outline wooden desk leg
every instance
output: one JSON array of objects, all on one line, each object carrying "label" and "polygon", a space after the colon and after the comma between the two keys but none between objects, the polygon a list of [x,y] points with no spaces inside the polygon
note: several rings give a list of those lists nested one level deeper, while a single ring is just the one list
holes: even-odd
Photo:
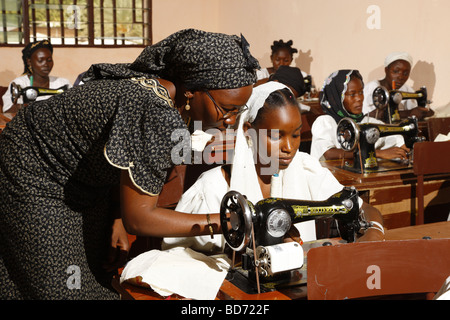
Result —
[{"label": "wooden desk leg", "polygon": [[424,224],[424,176],[422,175],[418,175],[417,178],[417,186],[416,190],[418,202],[418,207],[416,211],[415,224],[417,225]]}]

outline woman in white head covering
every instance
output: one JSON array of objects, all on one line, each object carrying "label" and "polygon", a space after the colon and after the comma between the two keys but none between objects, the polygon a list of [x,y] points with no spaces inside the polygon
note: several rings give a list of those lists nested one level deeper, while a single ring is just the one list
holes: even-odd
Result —
[{"label": "woman in white head covering", "polygon": [[[255,88],[247,104],[249,109],[240,116],[237,133],[233,164],[220,166],[203,173],[192,187],[185,192],[179,202],[176,210],[191,213],[219,212],[222,199],[226,192],[233,190],[237,191],[244,195],[253,203],[268,197],[276,197],[306,200],[324,200],[344,188],[329,171],[322,167],[319,161],[307,154],[298,151],[300,144],[301,117],[300,110],[292,93],[285,85],[275,82],[269,82]],[[162,248],[169,249],[178,246],[190,247],[196,250],[209,252],[223,250],[225,243],[223,237],[215,236],[213,241],[208,235],[194,238],[164,238]],[[312,240],[303,238],[302,232],[304,225],[298,227],[303,241]],[[315,228],[311,221],[306,223],[307,229]],[[374,220],[381,221],[381,215]],[[316,231],[312,230],[314,239]]]},{"label": "woman in white head covering", "polygon": [[[364,92],[363,114],[382,119],[383,113],[377,111],[372,99],[373,92],[377,87],[382,86],[386,88],[389,91],[396,89],[401,91],[415,93],[414,89],[406,83],[409,78],[410,72],[413,65],[413,60],[410,54],[406,52],[393,52],[386,56],[384,63],[385,71],[385,77],[381,80],[374,80],[366,84]],[[399,111],[405,111],[406,116],[415,115],[419,120],[422,119],[426,116],[430,116],[435,113],[427,108],[418,106],[417,100],[413,99],[403,100],[399,107]]]}]

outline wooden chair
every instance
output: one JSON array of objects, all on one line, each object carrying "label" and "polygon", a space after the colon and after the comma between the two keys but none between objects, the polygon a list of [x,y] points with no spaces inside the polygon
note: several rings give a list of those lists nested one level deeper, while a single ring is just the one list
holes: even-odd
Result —
[{"label": "wooden chair", "polygon": [[0,105],[2,108],[3,104],[3,99],[1,99],[5,93],[8,89],[8,87],[2,86],[0,86]]},{"label": "wooden chair", "polygon": [[438,134],[442,134],[447,135],[450,131],[450,117],[445,117],[441,118],[431,118],[427,119],[428,133],[428,137],[429,141],[434,141]]},{"label": "wooden chair", "polygon": [[417,184],[416,193],[418,201],[415,224],[424,224],[424,177],[427,175],[445,173],[450,173],[450,141],[446,141],[444,142],[426,142],[416,143],[414,146],[414,160],[413,169],[416,176],[417,174]]},{"label": "wooden chair", "polygon": [[421,239],[419,240],[398,240],[344,244],[310,249],[307,255],[307,295],[309,300],[320,300],[363,299],[386,298],[393,299],[399,295],[404,296],[411,294],[428,293],[427,299],[431,298],[438,292],[445,280],[450,274],[450,239]]}]

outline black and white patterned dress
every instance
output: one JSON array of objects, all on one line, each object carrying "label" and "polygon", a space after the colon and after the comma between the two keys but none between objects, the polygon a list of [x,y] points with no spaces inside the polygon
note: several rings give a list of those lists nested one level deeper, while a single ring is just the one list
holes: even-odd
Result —
[{"label": "black and white patterned dress", "polygon": [[170,139],[174,129],[184,129],[185,125],[164,88],[154,79],[94,80],[44,101],[34,103],[21,110],[0,135],[0,299],[106,299],[117,298],[116,293],[110,288],[111,274],[105,273],[101,266],[107,252],[112,220],[110,196],[113,188],[120,183],[120,169],[128,169],[135,184],[148,194],[158,194],[163,186],[167,169],[172,166],[170,151],[177,144]]}]

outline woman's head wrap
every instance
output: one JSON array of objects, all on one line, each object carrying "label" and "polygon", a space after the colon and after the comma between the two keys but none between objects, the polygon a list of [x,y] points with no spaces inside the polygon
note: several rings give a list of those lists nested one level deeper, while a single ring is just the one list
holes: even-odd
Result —
[{"label": "woman's head wrap", "polygon": [[22,58],[24,65],[24,73],[28,74],[32,74],[32,71],[30,67],[27,62],[27,59],[30,59],[33,53],[39,49],[43,48],[47,48],[52,54],[53,52],[53,47],[50,42],[49,40],[43,40],[39,41],[36,41],[32,43],[29,43],[22,51]]},{"label": "woman's head wrap", "polygon": [[148,77],[160,77],[174,82],[179,81],[189,90],[208,89],[232,89],[254,84],[256,80],[256,69],[260,68],[258,61],[250,54],[249,45],[243,36],[240,37],[218,33],[213,33],[192,29],[187,29],[180,31],[153,45],[146,47],[136,60],[130,64],[98,64],[91,66],[84,78],[86,80],[104,78],[126,78],[143,76]]},{"label": "woman's head wrap", "polygon": [[359,115],[354,115],[350,113],[345,109],[344,104],[345,93],[346,93],[348,84],[351,80],[351,76],[355,76],[363,81],[362,77],[358,70],[340,70],[331,74],[325,81],[322,90],[321,90],[319,99],[323,110],[326,114],[330,115],[338,122],[345,117],[349,117],[353,119],[357,122],[361,121],[364,117],[363,113]]},{"label": "woman's head wrap", "polygon": [[406,52],[393,52],[386,56],[384,63],[384,66],[387,67],[392,63],[398,60],[402,60],[406,61],[410,64],[411,68],[413,64],[413,60],[410,54]]},{"label": "woman's head wrap", "polygon": [[251,123],[255,120],[259,110],[264,106],[265,102],[271,93],[288,87],[284,84],[274,81],[270,81],[253,89],[252,94],[247,103],[248,109],[240,116],[239,121],[239,126],[247,121]]}]

